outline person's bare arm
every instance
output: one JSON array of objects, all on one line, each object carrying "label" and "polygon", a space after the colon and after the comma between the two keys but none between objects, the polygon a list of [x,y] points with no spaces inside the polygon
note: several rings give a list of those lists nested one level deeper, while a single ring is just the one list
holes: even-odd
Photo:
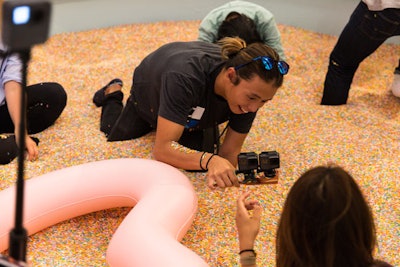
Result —
[{"label": "person's bare arm", "polygon": [[[13,81],[7,81],[4,85],[6,100],[9,113],[14,125],[15,131],[14,131],[17,144],[19,145],[20,123],[21,123],[20,119],[21,115],[21,99],[22,89],[21,85],[17,82]],[[26,128],[24,132],[25,138],[25,146],[27,153],[27,160],[36,160],[38,156],[38,148],[36,144],[28,135],[26,130]]]},{"label": "person's bare arm", "polygon": [[[239,196],[237,201],[236,222],[237,231],[238,231],[240,256],[241,266],[252,267],[257,266],[255,260],[256,255],[254,251],[254,246],[256,238],[259,232],[261,219],[262,209],[261,205],[255,200],[247,200],[251,193],[247,192]],[[249,210],[252,210],[252,214],[250,214]]]},{"label": "person's bare arm", "polygon": [[[183,132],[184,128],[183,126],[168,120],[162,117],[158,117],[158,122],[156,132],[156,138],[153,150],[153,154],[156,160],[162,161],[175,167],[188,170],[201,170],[200,162],[203,152],[193,153],[188,153],[180,151],[173,147],[173,143],[179,140]],[[238,180],[235,174],[235,168],[228,159],[225,158],[221,155],[214,155],[210,153],[206,153],[203,158],[202,164],[203,169],[208,168],[207,181],[208,186],[213,190],[216,186],[223,188],[233,186],[239,186]]]},{"label": "person's bare arm", "polygon": [[247,137],[247,132],[246,134],[242,134],[235,131],[228,127],[224,140],[220,147],[219,155],[229,160],[234,167],[238,166],[237,165],[237,157],[238,155],[241,151],[241,149],[246,137]]}]

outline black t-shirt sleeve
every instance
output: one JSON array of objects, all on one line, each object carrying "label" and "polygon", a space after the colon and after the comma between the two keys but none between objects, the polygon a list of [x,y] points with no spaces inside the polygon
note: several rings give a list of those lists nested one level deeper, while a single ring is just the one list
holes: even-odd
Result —
[{"label": "black t-shirt sleeve", "polygon": [[235,131],[241,133],[247,133],[250,131],[251,127],[256,115],[256,113],[236,114],[231,114],[229,121],[229,127],[230,127]]},{"label": "black t-shirt sleeve", "polygon": [[199,97],[197,94],[196,90],[193,90],[195,83],[187,77],[185,77],[175,72],[168,72],[163,75],[161,85],[160,99],[159,116],[176,123],[184,126],[186,124],[188,116],[195,102],[198,101]]}]

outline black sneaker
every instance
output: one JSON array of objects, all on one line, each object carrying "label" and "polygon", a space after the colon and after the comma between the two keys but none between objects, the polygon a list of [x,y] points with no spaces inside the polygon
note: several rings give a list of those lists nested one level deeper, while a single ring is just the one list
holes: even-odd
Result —
[{"label": "black sneaker", "polygon": [[123,83],[121,79],[116,78],[116,79],[111,80],[108,84],[97,91],[96,92],[93,97],[93,102],[97,107],[101,107],[103,105],[105,97],[105,90],[110,86],[114,84],[119,84],[122,88],[123,84]]}]

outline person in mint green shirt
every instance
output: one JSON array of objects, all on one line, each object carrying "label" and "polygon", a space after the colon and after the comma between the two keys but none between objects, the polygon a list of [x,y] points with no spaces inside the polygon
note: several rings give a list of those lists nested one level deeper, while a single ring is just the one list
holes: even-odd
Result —
[{"label": "person in mint green shirt", "polygon": [[280,58],[284,60],[285,56],[281,41],[281,36],[276,24],[274,16],[270,11],[259,5],[246,1],[235,0],[229,2],[210,11],[200,23],[198,40],[208,42],[214,43],[223,37],[230,37],[237,36],[245,40],[248,44],[252,42],[261,41],[274,49],[279,54]]}]

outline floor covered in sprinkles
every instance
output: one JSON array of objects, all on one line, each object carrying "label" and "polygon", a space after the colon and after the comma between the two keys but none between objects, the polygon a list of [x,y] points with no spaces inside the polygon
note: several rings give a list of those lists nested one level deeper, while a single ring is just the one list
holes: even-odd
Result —
[{"label": "floor covered in sprinkles", "polygon": [[[385,44],[361,64],[354,80],[347,105],[332,107],[319,105],[329,55],[338,37],[321,34],[290,26],[278,25],[281,32],[283,46],[291,69],[275,98],[260,110],[242,151],[261,151],[275,150],[280,153],[281,163],[279,184],[258,186],[245,186],[218,191],[210,191],[206,186],[204,173],[185,173],[192,182],[199,196],[199,210],[194,222],[182,242],[208,262],[210,266],[238,266],[238,246],[234,220],[236,197],[244,190],[251,190],[264,206],[261,229],[255,248],[258,253],[258,266],[274,266],[275,252],[275,233],[281,209],[290,186],[306,169],[331,162],[341,165],[351,173],[361,187],[374,213],[377,229],[378,243],[376,257],[387,261],[396,266],[400,263],[399,248],[400,226],[399,196],[400,158],[400,99],[394,97],[388,89],[400,54],[400,45]],[[39,161],[26,163],[26,179],[66,167],[99,160],[125,157],[152,158],[151,152],[154,139],[153,132],[137,140],[108,143],[99,129],[100,110],[92,104],[92,94],[116,76],[123,80],[125,97],[129,93],[133,70],[147,54],[167,42],[196,40],[199,21],[177,21],[127,25],[81,32],[54,35],[45,44],[34,48],[29,71],[29,84],[45,81],[56,81],[64,86],[68,95],[67,107],[55,125],[36,136],[41,140]],[[115,230],[131,208],[119,208],[97,212],[75,218],[53,226],[30,237],[28,244],[28,260],[31,266],[106,266],[105,254],[109,241]],[[16,175],[17,159],[8,165],[0,166],[0,190],[13,185]]]}]

